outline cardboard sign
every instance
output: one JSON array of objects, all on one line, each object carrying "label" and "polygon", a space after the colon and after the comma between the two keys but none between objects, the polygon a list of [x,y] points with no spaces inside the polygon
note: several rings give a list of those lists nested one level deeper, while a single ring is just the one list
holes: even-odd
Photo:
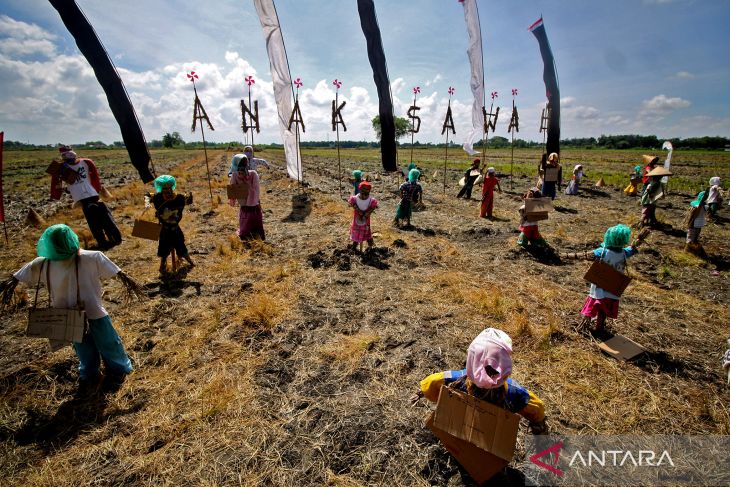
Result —
[{"label": "cardboard sign", "polygon": [[617,296],[621,296],[631,281],[631,277],[618,271],[608,264],[599,260],[595,260],[584,276],[585,280]]},{"label": "cardboard sign", "polygon": [[28,325],[26,331],[26,336],[41,338],[48,338],[52,341],[75,342],[82,342],[86,329],[86,318],[84,310],[51,308],[42,308],[40,309],[30,309],[28,316]]},{"label": "cardboard sign", "polygon": [[442,386],[434,417],[434,425],[439,429],[457,438],[465,441],[508,462],[512,460],[515,448],[519,421],[519,416],[499,407],[459,391]]},{"label": "cardboard sign", "polygon": [[526,216],[526,220],[529,221],[533,222],[550,219],[549,218],[549,216],[548,212],[538,212],[534,213],[527,213]]},{"label": "cardboard sign", "polygon": [[544,213],[549,212],[554,210],[552,203],[552,199],[548,197],[542,198],[529,198],[525,199],[525,213],[529,214],[538,213]]},{"label": "cardboard sign", "polygon": [[546,167],[545,169],[544,180],[546,182],[558,182],[559,168],[555,167]]},{"label": "cardboard sign", "polygon": [[158,241],[162,226],[158,223],[139,219],[135,219],[133,228],[132,232],[132,236],[149,240]]},{"label": "cardboard sign", "polygon": [[249,188],[248,184],[242,183],[244,184],[227,185],[227,197],[230,199],[238,199],[245,200],[248,198]]},{"label": "cardboard sign", "polygon": [[598,345],[600,349],[609,355],[619,360],[626,361],[630,360],[640,354],[646,351],[644,348],[635,342],[621,335],[615,335],[614,337],[604,342],[600,342]]},{"label": "cardboard sign", "polygon": [[59,174],[63,165],[62,163],[54,160],[49,165],[46,169],[45,171],[47,174],[54,175],[54,176]]},{"label": "cardboard sign", "polygon": [[491,453],[487,452],[468,442],[460,439],[438,428],[434,424],[434,414],[430,413],[426,421],[426,425],[435,435],[456,460],[462,465],[476,483],[480,485],[484,483],[505,467],[508,462]]}]

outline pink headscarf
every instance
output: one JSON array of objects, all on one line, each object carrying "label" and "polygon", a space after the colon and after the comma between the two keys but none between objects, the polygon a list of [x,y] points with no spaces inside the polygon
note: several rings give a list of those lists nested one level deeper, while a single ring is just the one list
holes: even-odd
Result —
[{"label": "pink headscarf", "polygon": [[[501,386],[508,378],[512,370],[512,340],[507,334],[500,330],[492,328],[487,328],[478,335],[469,346],[467,356],[467,374],[474,384],[480,388],[489,389]],[[494,377],[490,377],[485,369],[488,364],[499,373]]]}]

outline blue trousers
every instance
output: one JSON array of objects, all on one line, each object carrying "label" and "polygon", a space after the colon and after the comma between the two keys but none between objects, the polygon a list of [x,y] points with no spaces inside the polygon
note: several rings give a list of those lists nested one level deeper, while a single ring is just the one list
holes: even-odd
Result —
[{"label": "blue trousers", "polygon": [[555,200],[556,194],[556,182],[543,182],[542,189],[541,187],[541,192],[543,197],[550,197]]},{"label": "blue trousers", "polygon": [[121,339],[112,325],[111,318],[107,315],[101,318],[88,320],[89,330],[81,343],[72,343],[80,362],[79,369],[80,380],[92,380],[99,377],[101,360],[104,362],[107,374],[121,376],[131,373],[133,369],[131,362],[122,344]]}]

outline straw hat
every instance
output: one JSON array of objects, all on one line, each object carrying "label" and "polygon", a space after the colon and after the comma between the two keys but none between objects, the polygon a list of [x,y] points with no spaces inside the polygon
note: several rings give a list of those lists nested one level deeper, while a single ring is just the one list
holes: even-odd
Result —
[{"label": "straw hat", "polygon": [[603,187],[605,186],[605,182],[603,178],[601,177],[595,184],[596,187]]},{"label": "straw hat", "polygon": [[667,169],[663,167],[658,167],[653,169],[646,174],[646,176],[652,177],[653,176],[669,176],[673,175],[673,173]]},{"label": "straw hat", "polygon": [[654,164],[658,163],[659,159],[658,156],[647,155],[643,155],[642,157],[644,164],[648,165],[653,163]]}]

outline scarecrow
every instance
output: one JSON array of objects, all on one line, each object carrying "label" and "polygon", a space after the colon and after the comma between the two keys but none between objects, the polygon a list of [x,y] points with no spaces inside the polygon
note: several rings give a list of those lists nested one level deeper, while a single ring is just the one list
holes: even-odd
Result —
[{"label": "scarecrow", "polygon": [[529,421],[531,432],[535,434],[547,434],[548,428],[545,418],[544,404],[535,394],[510,377],[512,370],[512,340],[505,332],[494,328],[486,328],[474,339],[468,348],[465,369],[440,372],[431,374],[420,382],[420,390],[416,397],[424,397],[432,402],[437,402],[442,385],[464,391],[477,398],[506,409],[511,412],[519,414]]},{"label": "scarecrow", "polygon": [[51,199],[60,199],[62,194],[63,182],[65,182],[73,200],[81,205],[82,209],[90,230],[96,241],[99,249],[105,250],[120,244],[122,240],[122,236],[114,221],[111,212],[104,202],[99,200],[99,194],[103,191],[99,173],[92,159],[85,158],[79,158],[70,146],[61,146],[59,150],[63,162],[52,172],[51,193]]},{"label": "scarecrow", "polygon": [[400,185],[399,192],[401,196],[401,200],[396,210],[396,214],[394,222],[395,226],[399,226],[404,219],[406,226],[411,226],[410,222],[414,205],[419,201],[423,191],[421,186],[418,181],[421,174],[418,169],[412,168],[409,172],[407,181]]},{"label": "scarecrow", "polygon": [[108,391],[117,390],[134,368],[102,302],[102,287],[101,280],[116,277],[121,281],[128,297],[144,297],[143,289],[102,252],[81,249],[78,237],[71,228],[61,223],[48,227],[37,242],[37,258],[26,264],[8,280],[0,284],[0,302],[5,309],[11,302],[18,281],[30,286],[48,285],[51,307],[63,309],[82,307],[88,321],[88,329],[81,342],[72,344],[79,361],[79,393],[95,392],[102,378],[100,367],[103,361],[104,367],[103,388]]},{"label": "scarecrow", "polygon": [[155,191],[154,195],[149,194],[145,195],[145,201],[151,200],[156,210],[155,214],[161,226],[157,255],[161,258],[159,272],[163,274],[167,273],[167,258],[173,252],[172,266],[175,273],[177,266],[175,256],[185,259],[192,268],[194,266],[185,243],[185,236],[179,225],[182,218],[185,206],[192,204],[193,199],[192,192],[185,195],[175,193],[176,185],[176,179],[170,175],[162,175],[154,180]]}]

